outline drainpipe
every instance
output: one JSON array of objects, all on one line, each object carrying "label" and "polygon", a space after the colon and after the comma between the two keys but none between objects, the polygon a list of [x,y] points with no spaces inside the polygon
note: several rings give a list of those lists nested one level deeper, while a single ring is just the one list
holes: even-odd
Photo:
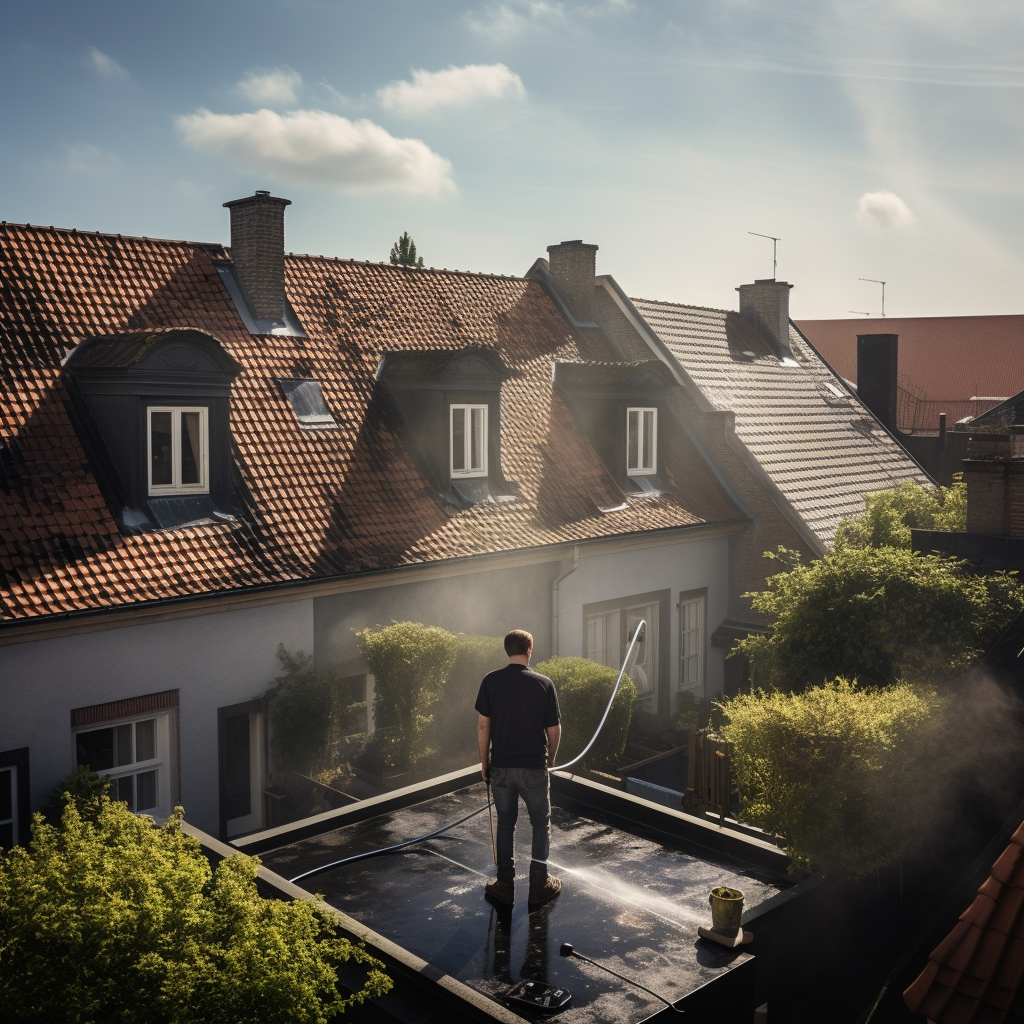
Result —
[{"label": "drainpipe", "polygon": [[579,544],[573,544],[571,562],[567,559],[562,561],[563,572],[552,582],[552,656],[559,656],[559,584],[577,569],[579,562]]}]

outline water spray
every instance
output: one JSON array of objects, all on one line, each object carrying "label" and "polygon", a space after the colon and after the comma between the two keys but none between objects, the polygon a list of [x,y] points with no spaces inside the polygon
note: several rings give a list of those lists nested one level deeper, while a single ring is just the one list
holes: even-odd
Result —
[{"label": "water spray", "polygon": [[[491,826],[492,848],[496,862],[496,847],[494,837],[490,793],[490,781],[486,778],[487,804],[447,825],[421,836],[389,846],[339,859],[309,870],[288,880],[293,883],[347,864],[398,851],[442,835],[487,810]],[[623,679],[635,663],[638,653],[638,645],[644,641],[647,624],[642,618],[635,626],[629,638],[629,645],[615,684],[601,719],[591,739],[580,753],[568,762],[547,768],[549,772],[565,770],[580,761],[592,747],[604,727]]]}]

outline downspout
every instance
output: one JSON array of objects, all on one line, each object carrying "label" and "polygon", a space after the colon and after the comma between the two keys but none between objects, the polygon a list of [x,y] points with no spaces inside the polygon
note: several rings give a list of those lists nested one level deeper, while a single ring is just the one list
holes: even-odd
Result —
[{"label": "downspout", "polygon": [[577,569],[579,562],[579,543],[574,543],[572,547],[572,558],[563,560],[561,564],[563,570],[552,583],[552,656],[559,656],[559,587],[562,582]]}]

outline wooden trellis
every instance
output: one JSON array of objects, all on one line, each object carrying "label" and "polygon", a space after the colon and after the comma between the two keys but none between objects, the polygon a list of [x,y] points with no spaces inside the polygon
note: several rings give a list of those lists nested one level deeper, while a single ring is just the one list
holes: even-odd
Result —
[{"label": "wooden trellis", "polygon": [[687,812],[700,814],[710,811],[724,817],[728,810],[730,799],[730,776],[728,747],[725,741],[711,729],[690,729],[687,786],[684,799],[684,808]]}]

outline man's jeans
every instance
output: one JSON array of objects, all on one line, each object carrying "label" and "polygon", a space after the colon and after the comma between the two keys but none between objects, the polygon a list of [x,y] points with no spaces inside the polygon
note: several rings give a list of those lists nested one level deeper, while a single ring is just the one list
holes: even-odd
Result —
[{"label": "man's jeans", "polygon": [[497,876],[500,881],[513,883],[515,875],[514,862],[514,834],[519,811],[519,796],[525,801],[532,828],[532,859],[530,871],[530,889],[534,891],[541,889],[546,881],[550,831],[550,803],[548,774],[546,769],[492,768],[490,774],[494,803],[497,816]]}]

